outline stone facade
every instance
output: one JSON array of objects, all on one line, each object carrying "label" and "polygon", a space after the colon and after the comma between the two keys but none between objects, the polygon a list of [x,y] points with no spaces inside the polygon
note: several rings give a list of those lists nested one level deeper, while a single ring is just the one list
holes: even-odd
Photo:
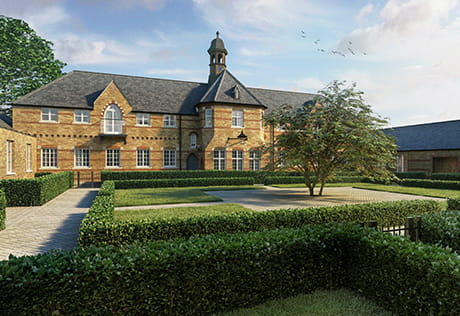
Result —
[{"label": "stone facade", "polygon": [[32,136],[9,129],[0,127],[0,179],[10,179],[29,178],[33,178],[36,170],[36,165],[35,154],[37,146],[36,138]]},{"label": "stone facade", "polygon": [[398,171],[421,171],[429,173],[427,174],[438,173],[460,173],[460,150],[426,150],[424,151],[398,151]]}]

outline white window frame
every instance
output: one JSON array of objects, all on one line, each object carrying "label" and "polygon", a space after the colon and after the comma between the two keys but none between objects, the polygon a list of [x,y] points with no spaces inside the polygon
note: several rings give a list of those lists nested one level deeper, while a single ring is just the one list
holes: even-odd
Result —
[{"label": "white window frame", "polygon": [[176,115],[164,115],[163,120],[163,126],[166,128],[175,128],[176,126]]},{"label": "white window frame", "polygon": [[209,128],[213,126],[213,109],[205,109],[205,122],[204,126],[205,128]]},{"label": "white window frame", "polygon": [[121,150],[119,149],[106,149],[106,158],[105,160],[106,168],[120,168],[121,166]]},{"label": "white window frame", "polygon": [[74,167],[77,168],[90,168],[90,152],[89,148],[75,148],[74,151]]},{"label": "white window frame", "polygon": [[13,147],[14,141],[10,140],[7,140],[6,143],[6,174],[9,175],[15,174],[13,170]]},{"label": "white window frame", "polygon": [[54,169],[58,168],[58,149],[56,148],[42,148],[41,151],[41,168],[48,169]]},{"label": "white window frame", "polygon": [[52,108],[42,108],[41,111],[41,122],[58,122],[58,109]]},{"label": "white window frame", "polygon": [[112,104],[105,110],[104,114],[103,125],[103,133],[105,134],[116,135],[121,135],[123,132],[123,128],[124,122],[122,119],[122,114],[121,110],[117,105],[113,104]]},{"label": "white window frame", "polygon": [[191,133],[190,136],[190,148],[194,148],[193,149],[197,148],[197,141],[198,135],[195,133]]},{"label": "white window frame", "polygon": [[214,155],[213,159],[214,167],[215,170],[226,170],[226,151],[223,149],[216,149],[218,150],[214,150],[213,156]]},{"label": "white window frame", "polygon": [[251,150],[249,153],[249,169],[252,171],[258,171],[260,170],[261,154],[260,150]]},{"label": "white window frame", "polygon": [[243,128],[244,126],[244,111],[242,110],[232,110],[232,127],[235,128]]},{"label": "white window frame", "polygon": [[243,150],[232,150],[232,170],[241,171],[243,170],[243,159],[244,155]]},{"label": "white window frame", "polygon": [[26,172],[32,172],[31,161],[31,144],[26,144]]},{"label": "white window frame", "polygon": [[163,154],[163,167],[166,168],[176,168],[176,150],[174,149],[164,149]]},{"label": "white window frame", "polygon": [[136,166],[140,168],[149,168],[150,166],[150,150],[148,149],[137,149],[136,152]]},{"label": "white window frame", "polygon": [[137,113],[136,116],[136,126],[150,126],[150,114],[142,113]]},{"label": "white window frame", "polygon": [[88,110],[75,110],[74,115],[74,123],[81,124],[89,124],[90,122],[90,111]]}]

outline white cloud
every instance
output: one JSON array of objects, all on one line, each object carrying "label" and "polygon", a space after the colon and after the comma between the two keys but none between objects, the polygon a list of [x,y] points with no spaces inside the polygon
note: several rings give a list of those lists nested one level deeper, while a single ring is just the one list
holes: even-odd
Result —
[{"label": "white cloud", "polygon": [[326,85],[323,81],[318,78],[314,77],[309,77],[305,78],[302,78],[295,81],[295,82],[292,86],[288,87],[288,90],[313,93],[319,90],[324,88]]},{"label": "white cloud", "polygon": [[374,7],[372,3],[369,3],[360,9],[356,17],[357,22],[358,21],[361,21],[365,19],[367,17],[374,12]]},{"label": "white cloud", "polygon": [[141,7],[150,10],[154,11],[163,8],[165,0],[78,0],[87,4],[91,4],[104,3],[104,5],[117,9],[124,9],[132,7]]}]

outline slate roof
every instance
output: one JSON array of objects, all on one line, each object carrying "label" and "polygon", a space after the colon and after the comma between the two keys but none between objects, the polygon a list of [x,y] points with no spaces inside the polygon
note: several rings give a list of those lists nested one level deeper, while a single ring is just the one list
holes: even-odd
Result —
[{"label": "slate roof", "polygon": [[447,121],[398,127],[390,129],[385,129],[384,132],[395,137],[398,147],[398,151],[408,151],[431,150],[443,150],[460,149],[460,120],[454,120],[450,121]]},{"label": "slate roof", "polygon": [[0,128],[4,128],[6,129],[13,130],[12,125],[12,119],[8,116],[4,114],[0,114]]},{"label": "slate roof", "polygon": [[[204,100],[210,100],[214,98],[216,102],[225,102],[266,106],[269,110],[284,104],[299,106],[312,99],[316,95],[304,93],[244,87],[236,78],[226,70],[219,89],[214,90],[207,83],[203,83],[132,76],[82,71],[73,71],[14,101],[11,105],[89,109],[93,109],[93,103],[109,83],[113,80],[133,108],[134,112],[196,114],[195,107]],[[228,90],[234,82],[240,84],[240,100],[237,102],[228,95]],[[203,99],[206,93],[207,97]]]}]

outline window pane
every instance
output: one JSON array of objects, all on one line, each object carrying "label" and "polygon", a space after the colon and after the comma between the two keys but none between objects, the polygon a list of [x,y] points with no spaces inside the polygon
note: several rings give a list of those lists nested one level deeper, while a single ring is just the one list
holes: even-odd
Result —
[{"label": "window pane", "polygon": [[219,170],[225,170],[225,151],[223,150],[215,150],[214,153],[214,169]]},{"label": "window pane", "polygon": [[174,150],[164,150],[164,167],[175,167],[176,165],[176,151]]},{"label": "window pane", "polygon": [[50,167],[54,168],[57,167],[57,149],[55,148],[42,148],[42,167]]},{"label": "window pane", "polygon": [[243,111],[239,110],[233,110],[232,113],[232,127],[243,127]]},{"label": "window pane", "polygon": [[120,150],[118,149],[107,149],[106,152],[106,166],[109,167],[119,167],[120,165]]},{"label": "window pane", "polygon": [[147,149],[138,149],[137,152],[137,166],[140,167],[149,167],[150,165],[150,151]]},{"label": "window pane", "polygon": [[243,151],[241,150],[233,150],[232,153],[232,169],[235,170],[243,170]]},{"label": "window pane", "polygon": [[212,127],[213,124],[212,119],[212,109],[206,109],[205,112],[205,127]]},{"label": "window pane", "polygon": [[89,149],[85,149],[80,148],[76,149],[75,150],[75,167],[88,167],[90,166],[89,161]]},{"label": "window pane", "polygon": [[250,170],[255,171],[261,170],[260,169],[260,151],[250,151],[250,159],[249,157]]}]

